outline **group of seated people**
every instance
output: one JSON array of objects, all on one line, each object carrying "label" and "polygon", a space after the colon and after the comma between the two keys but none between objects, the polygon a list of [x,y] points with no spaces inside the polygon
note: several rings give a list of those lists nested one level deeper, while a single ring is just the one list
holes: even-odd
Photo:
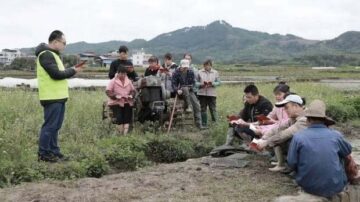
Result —
[{"label": "group of seated people", "polygon": [[[252,84],[246,86],[244,90],[244,107],[237,116],[229,116],[229,127],[227,133],[225,145],[229,146],[233,145],[235,137],[239,138],[248,147],[259,152],[268,151],[276,157],[276,161],[271,163],[275,166],[268,169],[273,172],[293,172],[296,181],[305,192],[324,197],[329,198],[342,191],[349,182],[356,183],[359,178],[356,164],[351,157],[352,147],[339,131],[329,128],[336,122],[325,115],[326,105],[322,100],[314,100],[305,108],[305,100],[300,96],[290,91],[290,87],[285,82],[280,82],[273,90],[275,101],[275,108],[270,101],[259,93],[258,88]],[[159,76],[164,83],[166,89],[171,92],[171,97],[183,96],[186,104],[186,111],[193,112],[196,126],[200,129],[207,125],[207,117],[206,108],[209,107],[212,120],[216,122],[216,94],[215,87],[221,84],[217,71],[212,68],[212,61],[207,59],[204,63],[204,68],[198,71],[191,66],[191,54],[185,54],[178,67],[172,60],[172,56],[168,53],[164,57],[164,65],[160,67],[158,58],[152,56],[149,60],[149,66],[146,70],[144,76]],[[111,64],[109,74],[110,82],[106,89],[106,93],[109,98],[108,103],[114,112],[119,132],[124,134],[128,132],[132,117],[132,110],[136,90],[133,84],[139,78],[133,68],[132,63],[127,60],[128,49],[122,45],[119,50],[120,58]]]},{"label": "group of seated people", "polygon": [[[184,112],[193,113],[196,127],[200,129],[206,128],[207,124],[207,108],[209,108],[213,123],[217,121],[216,104],[216,92],[215,87],[220,86],[220,80],[218,72],[212,68],[212,60],[206,60],[203,65],[203,69],[198,70],[191,65],[192,55],[186,52],[178,67],[173,61],[172,56],[169,52],[164,55],[164,64],[160,66],[158,57],[152,56],[148,59],[149,65],[142,77],[158,77],[166,90],[169,92],[172,98],[177,97],[184,99]],[[106,93],[109,99],[108,104],[112,111],[116,120],[114,122],[117,126],[119,132],[122,134],[127,134],[132,118],[132,110],[136,93],[142,87],[140,83],[137,90],[134,86],[134,82],[138,81],[140,78],[134,70],[132,63],[128,59],[128,48],[125,46],[120,46],[119,51],[119,58],[111,63],[109,73],[110,81],[106,89]],[[138,120],[142,123],[147,120],[150,120],[149,115],[149,102],[142,102],[142,106],[138,115]]]},{"label": "group of seated people", "polygon": [[268,151],[276,156],[277,161],[271,163],[276,166],[268,169],[274,172],[292,173],[298,185],[307,193],[327,198],[329,199],[346,188],[348,183],[357,183],[359,178],[356,164],[351,157],[352,147],[339,131],[328,128],[336,122],[325,115],[326,107],[324,102],[320,100],[314,100],[305,108],[305,100],[298,95],[291,93],[290,88],[287,84],[281,82],[273,89],[276,102],[274,108],[270,101],[260,94],[256,86],[251,84],[245,87],[244,92],[244,107],[238,116],[229,116],[229,127],[226,140],[225,145],[229,146],[233,144],[235,136],[239,138],[241,142],[246,144],[248,148],[257,152],[264,152]]}]

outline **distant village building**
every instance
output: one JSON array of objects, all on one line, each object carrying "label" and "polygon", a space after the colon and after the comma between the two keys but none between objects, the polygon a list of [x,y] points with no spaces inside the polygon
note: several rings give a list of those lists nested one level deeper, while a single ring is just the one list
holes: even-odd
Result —
[{"label": "distant village building", "polygon": [[81,61],[87,61],[87,64],[90,65],[95,65],[95,60],[97,56],[96,53],[92,52],[83,52],[85,53],[81,53],[79,54],[80,60]]},{"label": "distant village building", "polygon": [[6,65],[10,65],[13,61],[16,58],[21,56],[21,54],[20,50],[16,49],[3,49],[0,53],[0,63]]},{"label": "distant village building", "polygon": [[100,63],[102,67],[105,67],[110,66],[111,63],[115,60],[119,58],[119,56],[118,51],[113,51],[111,52],[110,52],[106,54],[100,55],[97,59],[99,63]]},{"label": "distant village building", "polygon": [[148,65],[148,59],[153,55],[151,54],[146,54],[143,49],[135,51],[134,52],[131,57],[134,67],[135,66],[147,67]]}]

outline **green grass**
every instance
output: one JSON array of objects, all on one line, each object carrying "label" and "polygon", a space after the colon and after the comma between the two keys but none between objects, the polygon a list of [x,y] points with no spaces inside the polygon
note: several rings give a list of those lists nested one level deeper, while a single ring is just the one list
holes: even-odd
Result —
[{"label": "green grass", "polygon": [[[70,179],[88,176],[98,177],[104,174],[127,170],[134,170],[140,167],[152,164],[150,160],[154,156],[149,156],[149,145],[156,149],[152,143],[162,139],[161,146],[175,148],[180,154],[178,159],[164,159],[159,162],[171,162],[206,154],[212,147],[224,143],[227,128],[226,115],[238,113],[242,107],[242,98],[244,85],[236,85],[232,86],[222,86],[218,88],[217,106],[219,114],[219,123],[212,125],[209,131],[202,135],[196,134],[173,134],[169,137],[165,135],[143,134],[137,130],[129,137],[117,137],[115,131],[105,122],[101,118],[102,104],[106,97],[102,90],[92,91],[71,90],[69,99],[66,106],[66,115],[59,137],[59,143],[63,153],[70,156],[72,161],[66,163],[53,165],[37,162],[37,154],[39,130],[43,121],[43,111],[38,99],[37,92],[0,88],[0,112],[1,116],[0,123],[0,187],[16,184],[25,181],[36,181],[48,178],[55,179]],[[308,83],[289,83],[291,90],[306,98],[308,103],[314,99],[322,99],[329,105],[334,105],[345,102],[347,94],[318,84]],[[274,102],[273,89],[275,84],[259,84],[260,93]],[[353,96],[359,96],[358,92],[354,92]],[[359,121],[352,120],[356,125]],[[163,158],[168,158],[164,155],[159,155]]]},{"label": "green grass", "polygon": [[[278,77],[282,78],[286,80],[303,80],[326,79],[360,79],[360,69],[353,67],[339,67],[334,70],[312,70],[311,67],[277,66],[242,66],[230,65],[214,64],[214,68],[220,72],[220,76],[224,79],[229,80],[228,77],[233,76],[241,77],[258,76],[267,76]],[[109,67],[89,67],[77,76],[79,77],[92,78],[107,78]],[[26,71],[10,70],[2,70],[0,73],[0,78],[5,77],[35,78],[35,72]],[[135,67],[135,71],[140,75],[144,74],[145,69],[141,67]],[[201,68],[203,66],[199,65],[197,67]]]}]

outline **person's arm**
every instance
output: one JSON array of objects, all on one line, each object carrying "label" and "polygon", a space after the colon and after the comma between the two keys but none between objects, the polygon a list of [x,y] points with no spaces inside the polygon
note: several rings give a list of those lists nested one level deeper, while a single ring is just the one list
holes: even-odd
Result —
[{"label": "person's arm", "polygon": [[221,83],[219,75],[217,71],[215,73],[215,79],[213,85],[213,87],[216,87],[220,85]]},{"label": "person's arm", "polygon": [[249,120],[248,107],[249,109],[250,105],[246,103],[244,104],[244,108],[241,110],[239,114],[240,118],[244,120],[245,121]]},{"label": "person's arm", "polygon": [[108,84],[106,88],[106,91],[105,92],[107,96],[111,99],[115,100],[116,98],[116,96],[113,89],[114,87],[114,79],[112,79]]},{"label": "person's arm", "polygon": [[267,101],[265,102],[261,105],[260,113],[266,116],[272,111],[273,107],[274,106],[270,103],[272,102]]},{"label": "person's arm", "polygon": [[179,73],[175,72],[172,77],[172,86],[174,90],[175,91],[179,89],[178,86],[179,85],[178,78],[178,74]]},{"label": "person's arm", "polygon": [[200,73],[196,76],[195,81],[195,87],[197,88],[201,88],[202,86],[201,80],[201,76]]},{"label": "person's arm", "polygon": [[341,158],[344,158],[351,154],[352,150],[352,147],[350,143],[344,139],[344,137],[340,134],[339,133],[338,142],[339,147],[339,151],[338,153]]},{"label": "person's arm", "polygon": [[276,115],[277,108],[275,107],[273,107],[272,111],[266,116],[272,120],[277,121],[278,120],[277,113]]},{"label": "person's arm", "polygon": [[287,156],[287,163],[290,168],[296,171],[298,163],[298,158],[300,146],[300,144],[298,140],[297,135],[296,137],[295,135],[290,144],[289,149]]},{"label": "person's arm", "polygon": [[52,53],[51,53],[47,51],[40,55],[39,60],[39,61],[41,65],[51,78],[55,80],[61,80],[69,78],[75,75],[77,71],[76,72],[75,68],[68,68],[64,70],[59,70],[55,59]]},{"label": "person's arm", "polygon": [[195,87],[196,80],[195,79],[195,75],[194,71],[189,71],[188,73],[189,77],[189,81],[188,79],[189,85],[190,85],[194,87]]},{"label": "person's arm", "polygon": [[108,75],[109,79],[113,79],[114,78],[117,71],[117,64],[116,60],[111,63]]},{"label": "person's arm", "polygon": [[270,137],[269,138],[267,144],[268,145],[272,147],[274,146],[282,143],[285,142],[291,138],[292,138],[295,133],[304,129],[307,127],[306,121],[306,117],[295,122],[295,124],[291,125],[291,126],[284,130],[282,130],[278,133]]}]

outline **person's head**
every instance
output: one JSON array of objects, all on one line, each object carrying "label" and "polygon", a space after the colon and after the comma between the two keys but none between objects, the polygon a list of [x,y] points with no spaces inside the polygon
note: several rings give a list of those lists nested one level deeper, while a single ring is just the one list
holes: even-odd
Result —
[{"label": "person's head", "polygon": [[284,107],[285,111],[290,118],[296,118],[304,111],[305,99],[300,97],[300,96],[295,94],[291,94],[287,96],[286,95],[285,99],[280,102],[276,103],[275,104],[276,107]]},{"label": "person's head", "polygon": [[189,68],[190,64],[189,60],[185,59],[182,59],[180,62],[180,67],[179,65],[180,71],[185,71]]},{"label": "person's head", "polygon": [[187,59],[189,62],[190,64],[192,60],[192,55],[189,53],[185,53],[183,57],[183,59]]},{"label": "person's head", "polygon": [[123,66],[119,66],[118,70],[117,71],[117,78],[121,80],[124,80],[127,75],[127,69]]},{"label": "person's head", "polygon": [[307,121],[310,125],[313,124],[323,124],[327,126],[329,126],[335,124],[335,121],[330,118],[331,117],[326,116],[326,106],[324,102],[320,100],[314,100],[314,101],[310,103],[307,109],[305,109],[305,116],[307,117]]},{"label": "person's head", "polygon": [[250,104],[255,104],[259,99],[259,93],[258,89],[255,85],[251,84],[247,86],[246,86],[244,90],[245,98],[246,102]]},{"label": "person's head", "polygon": [[168,66],[172,64],[172,54],[170,53],[166,53],[164,56],[164,61],[167,67]]},{"label": "person's head", "polygon": [[274,88],[273,92],[275,96],[276,102],[279,102],[285,99],[286,96],[290,94],[290,88],[285,82],[281,82]]},{"label": "person's head", "polygon": [[203,64],[203,66],[206,71],[210,71],[212,67],[212,60],[210,59],[209,59],[205,60],[205,62]]},{"label": "person's head", "polygon": [[118,51],[119,53],[119,58],[122,60],[127,60],[128,58],[128,49],[127,47],[122,45],[123,46],[120,46]]},{"label": "person's head", "polygon": [[152,56],[148,59],[149,67],[156,67],[158,65],[159,61],[157,57],[156,56]]},{"label": "person's head", "polygon": [[134,72],[134,66],[130,65],[132,66],[127,66],[127,72],[129,73]]},{"label": "person's head", "polygon": [[63,32],[62,32],[58,30],[54,30],[50,35],[48,41],[49,47],[54,50],[61,52],[65,49],[66,45],[66,40],[64,35]]}]

